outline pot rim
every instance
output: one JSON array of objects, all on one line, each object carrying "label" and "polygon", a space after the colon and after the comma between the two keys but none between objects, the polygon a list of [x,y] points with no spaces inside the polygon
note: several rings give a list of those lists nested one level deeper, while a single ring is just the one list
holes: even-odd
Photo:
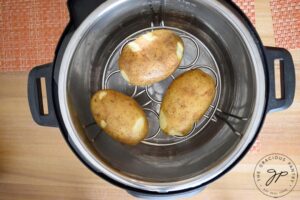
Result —
[{"label": "pot rim", "polygon": [[149,182],[133,179],[125,176],[96,159],[87,149],[77,135],[76,130],[72,123],[67,103],[67,79],[69,66],[76,48],[82,37],[97,20],[102,16],[103,12],[107,12],[115,6],[119,6],[128,0],[109,0],[97,8],[93,13],[89,15],[75,32],[72,37],[64,53],[62,62],[60,67],[58,83],[58,99],[61,116],[68,134],[68,140],[74,145],[72,145],[81,155],[84,159],[95,171],[103,173],[110,178],[117,182],[130,187],[146,191],[161,192],[178,191],[196,187],[204,184],[217,177],[230,167],[239,158],[252,142],[256,135],[261,125],[265,114],[266,100],[266,75],[264,69],[264,62],[255,40],[248,27],[239,20],[231,10],[218,1],[211,1],[205,0],[205,3],[211,3],[215,5],[213,7],[233,22],[235,22],[236,27],[243,38],[251,55],[255,68],[256,82],[260,81],[256,91],[255,106],[252,119],[249,123],[249,128],[237,146],[226,159],[224,159],[221,163],[202,174],[189,179],[173,182],[163,183]]}]

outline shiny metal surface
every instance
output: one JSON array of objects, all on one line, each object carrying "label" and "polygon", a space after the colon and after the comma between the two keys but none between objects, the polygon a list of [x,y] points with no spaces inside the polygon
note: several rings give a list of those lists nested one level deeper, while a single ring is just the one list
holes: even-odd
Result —
[{"label": "shiny metal surface", "polygon": [[[221,173],[231,165],[237,159],[252,140],[260,124],[265,104],[265,77],[262,60],[254,40],[248,30],[243,19],[234,9],[219,1],[203,0],[165,0],[164,12],[161,13],[161,0],[109,0],[94,11],[82,24],[74,34],[65,52],[60,70],[58,86],[59,92],[59,104],[64,122],[69,134],[69,140],[80,155],[94,170],[105,174],[111,178],[128,186],[144,190],[162,192],[175,191],[197,186],[207,182]],[[140,30],[155,26],[162,25],[162,15],[164,26],[177,28],[191,34],[204,44],[212,56],[200,56],[198,66],[214,66],[214,59],[219,70],[221,91],[218,109],[231,115],[223,115],[224,120],[211,121],[201,132],[190,139],[178,144],[169,146],[155,146],[142,143],[134,147],[126,146],[112,140],[96,126],[86,126],[93,121],[89,108],[89,101],[92,94],[104,86],[102,80],[105,64],[114,50],[124,39]],[[134,93],[139,94],[134,87],[127,87],[125,82],[118,89],[129,95]],[[114,88],[116,81],[112,81],[109,86]],[[232,127],[241,135],[233,134]],[[158,130],[153,122],[151,128]],[[231,116],[240,116],[242,120]]]}]

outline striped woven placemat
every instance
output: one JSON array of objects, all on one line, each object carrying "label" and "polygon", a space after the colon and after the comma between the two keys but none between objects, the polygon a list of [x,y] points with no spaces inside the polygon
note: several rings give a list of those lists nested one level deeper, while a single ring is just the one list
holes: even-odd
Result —
[{"label": "striped woven placemat", "polygon": [[[53,60],[54,52],[57,42],[69,19],[68,13],[65,0],[0,0],[0,6],[1,10],[0,15],[0,72],[15,71],[27,71],[35,66],[50,62]],[[255,24],[255,19],[254,0],[234,0],[241,7],[251,20]]]},{"label": "striped woven placemat", "polygon": [[37,65],[44,64],[52,61],[53,59],[55,48],[61,34],[68,21],[68,14],[66,4],[66,2],[62,0],[0,0],[0,49],[0,71],[26,71]]},{"label": "striped woven placemat", "polygon": [[276,46],[285,47],[283,48],[293,49],[300,48],[300,1],[298,0],[271,0],[270,3],[271,10],[272,14],[274,33],[275,40]]}]

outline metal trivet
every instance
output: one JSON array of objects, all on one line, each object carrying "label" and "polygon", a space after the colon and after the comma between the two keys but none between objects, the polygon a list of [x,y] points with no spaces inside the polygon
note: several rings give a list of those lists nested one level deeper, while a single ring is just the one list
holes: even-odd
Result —
[{"label": "metal trivet", "polygon": [[[174,145],[185,141],[200,133],[211,121],[216,123],[218,119],[222,119],[237,136],[242,137],[241,133],[235,129],[227,119],[222,116],[226,115],[243,121],[248,119],[224,112],[218,108],[221,92],[221,76],[216,62],[207,47],[193,35],[187,32],[177,28],[164,26],[164,25],[154,27],[152,23],[152,27],[141,30],[131,35],[121,42],[115,49],[110,56],[105,66],[102,76],[102,84],[100,87],[103,89],[116,89],[134,98],[143,108],[148,117],[149,125],[149,133],[146,139],[141,142],[148,145],[163,146]],[[118,68],[118,58],[126,44],[136,39],[140,35],[156,29],[166,29],[171,30],[178,34],[183,39],[185,47],[185,51],[181,65],[171,76],[164,81],[143,87],[129,85],[121,76],[120,71]],[[162,97],[169,84],[179,75],[191,69],[194,69],[199,68],[213,77],[216,83],[216,91],[214,99],[208,110],[202,118],[198,122],[194,124],[192,131],[184,137],[174,136],[168,136],[162,132],[159,126],[159,113]],[[97,124],[94,122],[85,126],[84,128]],[[99,133],[91,140],[95,141]],[[203,61],[208,61],[209,64],[201,63]],[[155,88],[158,88],[159,92],[155,92]],[[115,86],[110,87],[111,84],[115,84]]]}]

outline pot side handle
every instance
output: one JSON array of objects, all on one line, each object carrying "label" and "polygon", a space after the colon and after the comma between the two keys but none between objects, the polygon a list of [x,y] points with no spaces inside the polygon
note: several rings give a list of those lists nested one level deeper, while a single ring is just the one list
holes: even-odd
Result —
[{"label": "pot side handle", "polygon": [[[36,123],[42,126],[57,127],[58,125],[57,119],[56,116],[54,109],[52,94],[52,63],[48,63],[50,64],[47,64],[35,67],[30,71],[28,79],[28,98],[30,110],[33,118]],[[45,78],[46,90],[48,109],[48,114],[45,114],[43,107],[43,102],[41,83],[41,78]]]},{"label": "pot side handle", "polygon": [[[268,112],[272,112],[281,111],[287,109],[292,103],[294,99],[295,91],[295,70],[293,60],[291,54],[285,49],[281,48],[269,47],[265,47],[265,51],[267,62],[268,71],[269,79],[269,93],[267,109]],[[281,95],[280,99],[276,98],[276,94],[275,89],[276,89],[275,82],[275,78],[274,61],[279,59],[280,63],[280,73]]]}]

